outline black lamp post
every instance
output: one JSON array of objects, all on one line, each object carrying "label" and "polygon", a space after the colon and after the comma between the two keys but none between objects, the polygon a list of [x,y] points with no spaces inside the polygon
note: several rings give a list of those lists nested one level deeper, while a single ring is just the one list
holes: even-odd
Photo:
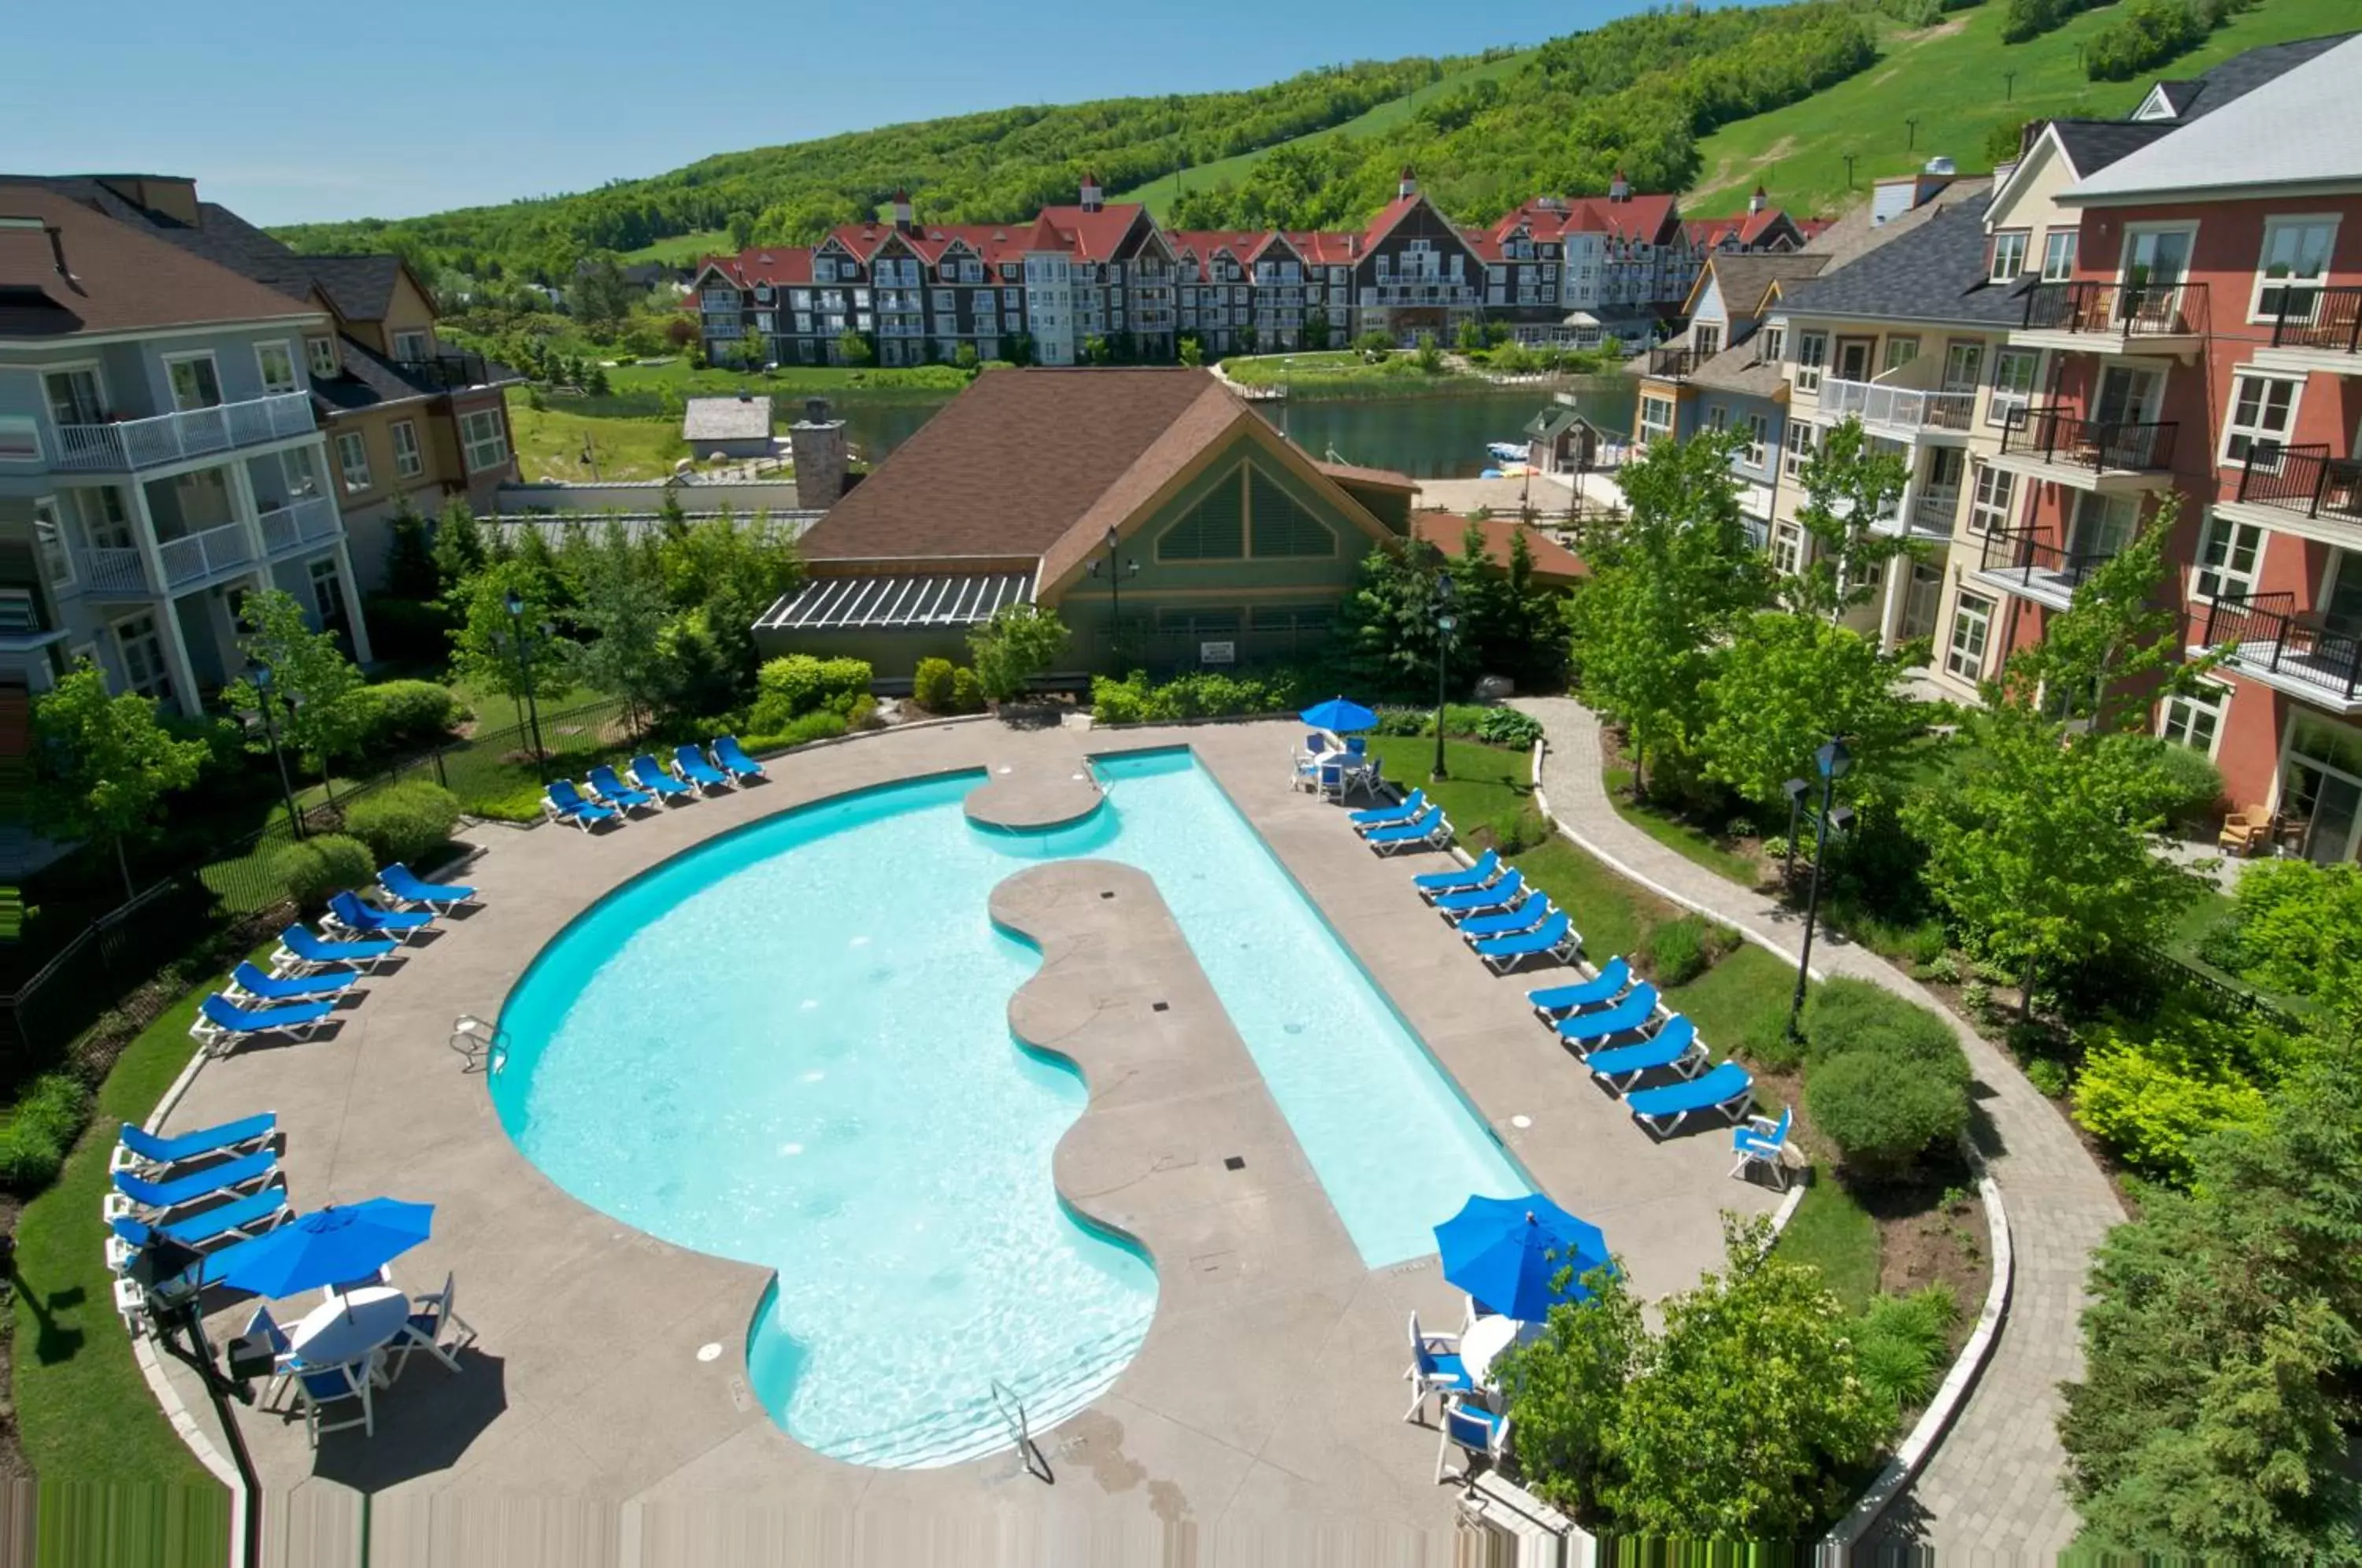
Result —
[{"label": "black lamp post", "polygon": [[537,701],[534,694],[529,636],[524,622],[524,602],[521,593],[512,588],[505,597],[505,607],[512,619],[513,638],[520,673],[520,683],[528,716],[537,777],[546,778],[546,753],[538,723]]},{"label": "black lamp post", "polygon": [[1796,1035],[1806,990],[1811,950],[1825,865],[1826,848],[1832,828],[1841,835],[1852,813],[1832,812],[1832,798],[1835,782],[1849,771],[1852,760],[1842,740],[1832,738],[1815,752],[1815,762],[1821,783],[1821,805],[1816,820],[1816,852],[1806,919],[1788,1026],[1791,1036]]},{"label": "black lamp post", "polygon": [[1803,801],[1811,788],[1806,779],[1793,778],[1785,781],[1783,789],[1789,800],[1791,808],[1787,836],[1787,852],[1783,865],[1783,887],[1792,884],[1799,815]]},{"label": "black lamp post", "polygon": [[[1119,558],[1119,536],[1116,527],[1110,526],[1106,533],[1104,541],[1107,551],[1106,571],[1110,590],[1110,615],[1109,644],[1111,656],[1120,667],[1121,656],[1120,584],[1125,575],[1136,576],[1139,570],[1139,559],[1123,560]],[[1101,563],[1095,559],[1088,563],[1087,571],[1093,579],[1101,575]]]},{"label": "black lamp post", "polygon": [[258,695],[257,708],[259,718],[281,779],[284,802],[293,837],[299,841],[304,836],[301,814],[297,808],[289,774],[272,715],[270,702],[273,671],[268,664],[257,664],[249,677]]},{"label": "black lamp post", "polygon": [[1451,610],[1456,589],[1448,572],[1439,574],[1435,584],[1436,626],[1438,634],[1438,693],[1435,720],[1436,745],[1431,780],[1442,780],[1448,778],[1445,751],[1444,720],[1447,689],[1447,670],[1449,648],[1458,621]]}]

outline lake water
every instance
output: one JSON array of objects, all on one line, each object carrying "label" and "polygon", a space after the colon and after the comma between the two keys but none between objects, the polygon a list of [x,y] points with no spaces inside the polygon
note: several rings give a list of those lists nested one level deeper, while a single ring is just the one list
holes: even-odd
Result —
[{"label": "lake water", "polygon": [[[1313,456],[1401,471],[1417,478],[1468,478],[1494,463],[1485,449],[1491,441],[1520,439],[1523,426],[1552,399],[1551,391],[1540,387],[1377,399],[1296,399],[1253,405]],[[942,404],[938,402],[862,400],[853,395],[832,398],[855,452],[874,463],[911,437]],[[1633,403],[1631,378],[1611,374],[1572,382],[1581,412],[1599,426],[1620,436],[1628,430]]]}]

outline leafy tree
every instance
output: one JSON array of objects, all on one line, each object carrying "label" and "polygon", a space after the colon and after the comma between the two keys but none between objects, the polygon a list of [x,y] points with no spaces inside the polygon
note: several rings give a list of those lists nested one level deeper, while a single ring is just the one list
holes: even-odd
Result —
[{"label": "leafy tree", "polygon": [[1112,350],[1106,337],[1096,334],[1086,338],[1083,347],[1084,359],[1088,364],[1098,366],[1110,363],[1113,357]]},{"label": "leafy tree", "polygon": [[580,564],[575,622],[594,635],[575,654],[575,673],[583,685],[624,697],[631,725],[636,733],[643,715],[652,712],[670,687],[671,675],[665,666],[662,635],[673,613],[666,595],[660,559],[632,539],[621,521],[611,521],[598,544],[584,554]]},{"label": "leafy tree", "polygon": [[1302,329],[1304,348],[1308,351],[1325,351],[1330,347],[1331,337],[1330,323],[1325,312],[1312,311],[1306,315]]},{"label": "leafy tree", "polygon": [[1822,615],[1836,623],[1847,608],[1864,602],[1879,589],[1886,563],[1913,550],[1904,536],[1875,534],[1871,525],[1896,505],[1909,475],[1902,458],[1873,448],[1859,420],[1850,417],[1825,432],[1799,477],[1804,495],[1795,518],[1815,541],[1812,559],[1780,585],[1783,601],[1799,613]]},{"label": "leafy tree", "polygon": [[1917,706],[1902,690],[1903,672],[1868,637],[1810,615],[1762,612],[1741,620],[1726,650],[1715,661],[1706,693],[1706,721],[1697,741],[1704,772],[1759,806],[1778,806],[1783,800],[1784,780],[1806,772],[1815,749],[1832,736],[1843,736],[1855,765],[1839,788],[1856,802],[1881,799],[1893,782],[1894,766],[1920,726]]},{"label": "leafy tree", "polygon": [[971,629],[968,638],[974,668],[986,697],[1004,704],[1023,695],[1032,679],[1049,668],[1071,641],[1068,629],[1054,613],[1030,603],[1004,605],[986,624]]},{"label": "leafy tree", "polygon": [[752,212],[742,209],[730,214],[726,224],[728,242],[733,251],[744,251],[755,243],[756,215]]},{"label": "leafy tree", "polygon": [[635,300],[635,291],[624,274],[617,258],[611,252],[600,252],[586,262],[568,293],[575,315],[596,333],[610,333],[627,316]]},{"label": "leafy tree", "polygon": [[2248,956],[2247,973],[2278,988],[2318,999],[2350,1033],[2362,1032],[2362,867],[2351,863],[2324,867],[2301,860],[2262,861],[2246,868],[2236,891],[2240,946]]},{"label": "leafy tree", "polygon": [[1430,375],[1439,374],[1443,368],[1442,355],[1432,332],[1422,332],[1418,337],[1414,359],[1421,372]]},{"label": "leafy tree", "polygon": [[1363,332],[1354,338],[1352,346],[1365,359],[1374,361],[1391,356],[1396,346],[1393,337],[1382,329],[1372,328]]},{"label": "leafy tree", "polygon": [[963,341],[955,349],[952,361],[955,367],[964,371],[974,372],[979,369],[981,361],[974,343]]},{"label": "leafy tree", "polygon": [[[557,632],[552,619],[560,600],[553,572],[522,559],[491,565],[469,580],[464,591],[464,622],[452,632],[455,670],[461,679],[482,689],[496,691],[518,702],[547,701],[570,690],[575,645]],[[521,599],[522,614],[513,617],[506,602],[512,591]],[[520,623],[527,644],[522,659],[517,638]]]},{"label": "leafy tree", "polygon": [[436,564],[429,526],[405,496],[390,521],[386,574],[386,591],[395,597],[422,602],[436,598],[442,591],[441,579]]},{"label": "leafy tree", "polygon": [[1194,368],[1203,365],[1203,347],[1200,339],[1195,335],[1185,335],[1178,340],[1178,361],[1185,366]]},{"label": "leafy tree", "polygon": [[2200,1146],[2191,1192],[2145,1195],[2140,1218],[2113,1231],[2098,1253],[2083,1318],[2084,1377],[2068,1384],[2058,1430],[2069,1456],[2068,1488],[2085,1524],[2080,1544],[2104,1553],[2350,1564],[2362,1561],[2362,1491],[2347,1467],[2348,1435],[2362,1416],[2362,1213],[2354,1199],[2362,1184],[2362,1047],[2350,1040],[2327,1046],[2281,1089],[2261,1126],[2233,1126]]},{"label": "leafy tree", "polygon": [[455,499],[447,505],[436,527],[433,544],[433,559],[442,595],[448,601],[462,591],[462,585],[486,565],[487,552],[483,535],[466,502]]},{"label": "leafy tree", "polygon": [[1582,1277],[1588,1299],[1551,1307],[1542,1334],[1506,1353],[1496,1363],[1498,1384],[1509,1391],[1514,1444],[1526,1484],[1549,1503],[1596,1523],[1606,1494],[1622,1477],[1617,1441],[1628,1388],[1648,1364],[1651,1345],[1642,1309],[1619,1265],[1592,1270]]},{"label": "leafy tree", "polygon": [[[739,344],[739,358],[741,368],[749,372],[758,371],[768,359],[768,344],[761,333],[750,328],[745,333]],[[856,334],[847,333],[846,337],[856,337]]]},{"label": "leafy tree", "polygon": [[2002,674],[2003,700],[2040,707],[2054,718],[2084,722],[2094,730],[2147,733],[2154,702],[2164,692],[2189,690],[2216,659],[2185,657],[2176,612],[2161,603],[2161,589],[2173,573],[2166,551],[2179,511],[2179,496],[2169,491],[2125,548],[2095,569],[2074,592],[2070,611],[2050,620],[2042,641],[2013,657]]},{"label": "leafy tree", "polygon": [[1484,325],[1472,316],[1462,319],[1455,333],[1455,348],[1464,355],[1473,355],[1487,348]]},{"label": "leafy tree", "polygon": [[[1440,549],[1413,537],[1373,548],[1363,559],[1360,586],[1339,607],[1337,631],[1341,666],[1359,686],[1380,698],[1424,698],[1432,693],[1438,651],[1438,579],[1450,564]],[[1466,642],[1455,640],[1455,648],[1465,651]]]},{"label": "leafy tree", "polygon": [[325,786],[331,780],[334,758],[349,751],[359,736],[361,714],[353,696],[364,684],[360,672],[345,656],[335,635],[312,629],[300,604],[289,594],[275,588],[247,596],[239,615],[247,634],[240,645],[248,662],[270,668],[269,686],[258,686],[251,676],[242,677],[225,689],[224,697],[233,710],[263,712],[284,742],[317,769]]},{"label": "leafy tree", "polygon": [[1251,325],[1235,328],[1234,337],[1238,347],[1237,351],[1242,354],[1252,355],[1256,352],[1259,345],[1259,333],[1255,327]]},{"label": "leafy tree", "polygon": [[683,643],[680,653],[725,685],[732,697],[725,702],[704,702],[693,711],[712,714],[736,703],[753,691],[757,662],[752,626],[762,612],[800,582],[803,569],[790,530],[760,513],[740,518],[725,513],[692,523],[682,536],[667,541],[660,554],[667,598],[679,616],[695,615],[694,628],[675,623]]},{"label": "leafy tree", "polygon": [[1527,688],[1553,684],[1565,671],[1566,643],[1560,595],[1536,583],[1531,546],[1523,528],[1511,529],[1508,560],[1501,566],[1491,561],[1485,527],[1472,521],[1451,568],[1459,591],[1457,644],[1466,663],[1480,671],[1507,674]]},{"label": "leafy tree", "polygon": [[108,845],[115,851],[127,900],[136,895],[125,845],[151,831],[155,809],[164,795],[193,784],[210,750],[203,739],[178,740],[157,722],[155,700],[130,691],[110,697],[101,672],[85,659],[36,701],[34,712],[38,773],[46,786],[34,793],[35,819],[57,836]]}]

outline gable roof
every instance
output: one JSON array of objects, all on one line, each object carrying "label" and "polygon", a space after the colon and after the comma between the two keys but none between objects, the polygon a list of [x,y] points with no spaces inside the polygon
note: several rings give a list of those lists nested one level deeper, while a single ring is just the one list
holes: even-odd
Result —
[{"label": "gable roof", "polygon": [[2162,138],[2177,128],[2171,122],[2155,121],[2061,119],[2052,121],[2047,130],[2054,134],[2079,177],[2086,177]]},{"label": "gable roof", "polygon": [[[310,302],[264,284],[123,222],[43,183],[0,182],[0,217],[37,220],[0,231],[0,337],[45,338],[230,322],[318,320],[325,313]],[[57,228],[68,275],[61,277],[46,228]]]},{"label": "gable roof", "polygon": [[1986,282],[1986,238],[1981,211],[1965,202],[1937,210],[1920,225],[1806,283],[1782,287],[1786,308],[1794,314],[1935,322],[1996,326],[2016,326],[2023,318],[2023,295],[2030,279],[1999,286]]},{"label": "gable roof", "polygon": [[2360,35],[2348,31],[2257,47],[2224,61],[2191,82],[2166,84],[2178,91],[2169,94],[2180,100],[2180,116],[2184,124],[2206,116]]},{"label": "gable roof", "polygon": [[1684,304],[1684,312],[1694,312],[1710,275],[1721,292],[1727,316],[1751,317],[1759,314],[1766,293],[1774,282],[1795,282],[1819,276],[1835,259],[1825,253],[1715,253],[1708,257]]},{"label": "gable roof", "polygon": [[2279,189],[2350,188],[2362,184],[2362,106],[2353,85],[2362,67],[2362,36],[2350,35],[2225,101],[2223,90],[2261,68],[2242,56],[2219,70],[2240,64],[2244,72],[2226,85],[2209,77],[2194,119],[2163,123],[2168,133],[2081,181],[2059,197],[2065,204],[2147,200],[2171,193],[2224,187]]},{"label": "gable roof", "polygon": [[1584,560],[1542,530],[1526,525],[1518,519],[1496,516],[1481,520],[1439,508],[1414,513],[1410,525],[1413,536],[1448,555],[1459,555],[1466,533],[1472,523],[1483,531],[1485,560],[1491,566],[1506,569],[1509,562],[1513,538],[1521,532],[1526,539],[1537,580],[1551,586],[1569,586],[1590,574]]}]

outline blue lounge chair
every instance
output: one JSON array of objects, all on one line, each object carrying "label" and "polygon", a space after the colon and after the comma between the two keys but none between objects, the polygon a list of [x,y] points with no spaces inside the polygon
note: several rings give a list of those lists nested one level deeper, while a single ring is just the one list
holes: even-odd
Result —
[{"label": "blue lounge chair", "polygon": [[728,787],[732,781],[728,775],[715,767],[696,746],[685,745],[676,747],[675,764],[682,780],[703,795],[712,793],[714,790]]},{"label": "blue lounge chair", "polygon": [[270,1230],[289,1215],[289,1194],[284,1187],[270,1187],[246,1198],[165,1225],[153,1225],[124,1216],[112,1220],[108,1226],[120,1248],[109,1248],[117,1257],[116,1269],[127,1266],[130,1255],[160,1236],[201,1251],[223,1242],[246,1239]]},{"label": "blue lounge chair", "polygon": [[237,1007],[217,992],[208,994],[200,1004],[200,1012],[188,1032],[209,1053],[225,1054],[251,1037],[280,1032],[298,1040],[305,1039],[336,1010],[334,1000],[320,999],[251,1010]]},{"label": "blue lounge chair", "polygon": [[1566,912],[1557,911],[1534,930],[1508,936],[1485,938],[1471,942],[1472,948],[1497,974],[1507,974],[1527,957],[1540,955],[1571,963],[1581,944],[1580,934],[1574,930]]},{"label": "blue lounge chair", "polygon": [[1486,886],[1503,874],[1497,850],[1488,849],[1470,866],[1454,870],[1423,874],[1413,877],[1413,885],[1429,900],[1447,893]]},{"label": "blue lounge chair", "polygon": [[130,1168],[159,1172],[200,1158],[237,1154],[263,1146],[276,1134],[275,1112],[266,1112],[169,1137],[149,1133],[134,1123],[123,1122],[111,1168]]},{"label": "blue lounge chair", "polygon": [[273,1004],[332,997],[348,989],[361,977],[354,969],[321,970],[292,977],[277,977],[265,973],[248,961],[240,961],[234,969],[229,986],[223,994],[226,999],[244,1007],[255,1003]]},{"label": "blue lounge chair", "polygon": [[1555,1028],[1562,1041],[1581,1049],[1620,1034],[1644,1031],[1653,1017],[1659,1001],[1658,989],[1644,980],[1612,1006],[1593,1011],[1571,1015],[1557,1021]]},{"label": "blue lounge chair", "polygon": [[1534,929],[1555,910],[1545,895],[1529,889],[1518,903],[1507,909],[1462,920],[1457,927],[1463,939],[1471,941],[1516,933]]},{"label": "blue lounge chair", "polygon": [[116,1171],[113,1180],[116,1193],[139,1209],[160,1215],[215,1196],[244,1194],[248,1189],[266,1185],[278,1171],[276,1154],[264,1150],[171,1179],[158,1181],[129,1171]]},{"label": "blue lounge chair", "polygon": [[381,910],[362,901],[358,895],[347,889],[330,895],[324,923],[357,937],[389,937],[404,941],[409,934],[429,927],[436,917],[429,911]]},{"label": "blue lounge chair", "polygon": [[621,810],[653,810],[658,802],[651,792],[624,783],[610,766],[602,764],[590,768],[585,776],[587,785],[598,799]]},{"label": "blue lounge chair", "polygon": [[1422,789],[1414,788],[1402,801],[1394,805],[1357,811],[1349,813],[1349,821],[1359,831],[1395,825],[1414,820],[1427,808],[1428,802]]},{"label": "blue lounge chair", "polygon": [[1440,808],[1430,804],[1419,817],[1408,823],[1374,830],[1365,835],[1364,842],[1380,855],[1390,855],[1405,849],[1447,847],[1452,836],[1452,831]]},{"label": "blue lounge chair", "polygon": [[765,777],[763,765],[745,754],[735,736],[726,734],[714,737],[710,744],[712,759],[722,768],[736,778]]},{"label": "blue lounge chair", "polygon": [[1788,1183],[1787,1140],[1792,1124],[1793,1108],[1784,1108],[1775,1124],[1771,1118],[1754,1114],[1734,1128],[1733,1140],[1735,1161],[1730,1175],[1737,1178],[1752,1165],[1763,1164],[1772,1170],[1776,1187],[1784,1191]]},{"label": "blue lounge chair", "polygon": [[379,884],[381,890],[399,907],[424,906],[437,912],[446,912],[458,906],[477,900],[477,889],[469,885],[426,882],[420,878],[404,865],[398,862],[382,868],[379,875]]},{"label": "blue lounge chair", "polygon": [[693,787],[666,772],[651,754],[642,754],[630,761],[629,767],[633,779],[641,787],[662,800],[690,796],[695,793]]},{"label": "blue lounge chair", "polygon": [[587,832],[602,822],[624,820],[624,815],[617,808],[584,798],[570,780],[561,778],[551,781],[546,787],[543,805],[551,821],[570,823]]},{"label": "blue lounge chair", "polygon": [[1528,992],[1528,999],[1543,1021],[1554,1024],[1559,1015],[1588,1007],[1608,1003],[1620,997],[1632,982],[1628,963],[1621,955],[1611,958],[1594,978],[1577,983]]},{"label": "blue lounge chair", "polygon": [[280,946],[271,956],[272,971],[282,976],[334,966],[348,966],[372,970],[380,959],[395,952],[401,944],[386,937],[338,942],[327,941],[299,922],[285,929],[280,935]]},{"label": "blue lounge chair", "polygon": [[1521,870],[1512,868],[1506,876],[1484,888],[1463,890],[1440,896],[1433,901],[1434,908],[1448,920],[1456,921],[1464,917],[1504,908],[1517,900],[1526,890]]},{"label": "blue lounge chair", "polygon": [[1617,1093],[1628,1092],[1645,1073],[1668,1067],[1683,1077],[1691,1077],[1706,1066],[1706,1052],[1696,1037],[1694,1024],[1684,1015],[1676,1014],[1650,1037],[1634,1044],[1593,1052],[1584,1061],[1594,1077]]},{"label": "blue lounge chair", "polygon": [[1702,1076],[1683,1082],[1631,1092],[1624,1101],[1634,1119],[1659,1138],[1671,1134],[1691,1114],[1710,1110],[1718,1111],[1735,1122],[1751,1107],[1752,1079],[1738,1063],[1727,1060]]}]

